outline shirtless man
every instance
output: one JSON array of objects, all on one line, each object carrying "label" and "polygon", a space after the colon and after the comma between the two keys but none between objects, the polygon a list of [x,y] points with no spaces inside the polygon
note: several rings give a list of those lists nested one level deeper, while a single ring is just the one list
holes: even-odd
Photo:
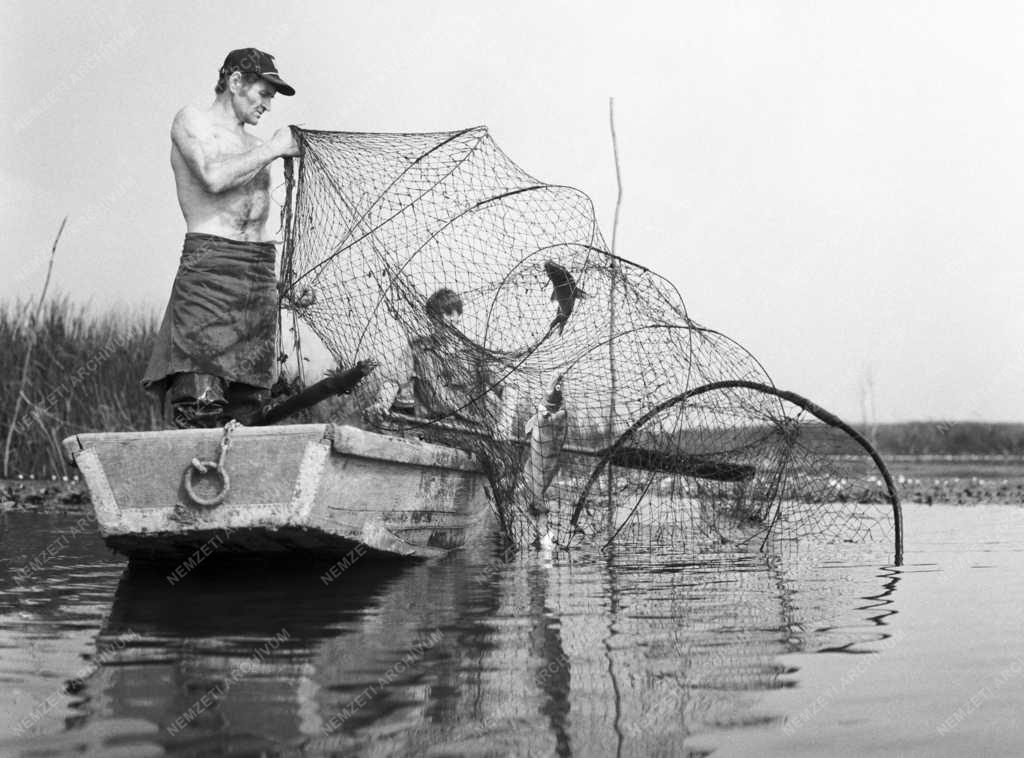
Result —
[{"label": "shirtless man", "polygon": [[244,422],[261,408],[275,373],[277,304],[274,243],[266,241],[265,226],[269,211],[269,164],[277,158],[299,155],[291,128],[281,128],[265,143],[245,129],[257,125],[276,93],[291,97],[295,90],[279,76],[272,56],[253,47],[230,52],[219,72],[214,101],[206,109],[188,105],[177,113],[171,126],[171,163],[187,231],[181,260],[157,340],[142,384],[171,402],[175,426],[217,426],[234,417]]}]

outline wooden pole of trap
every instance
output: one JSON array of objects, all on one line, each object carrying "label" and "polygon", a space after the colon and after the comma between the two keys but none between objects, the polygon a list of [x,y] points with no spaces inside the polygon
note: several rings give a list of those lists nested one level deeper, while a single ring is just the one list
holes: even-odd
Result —
[{"label": "wooden pole of trap", "polygon": [[[617,258],[611,257],[609,342],[610,396],[608,422],[608,445],[613,444],[616,409],[617,379],[614,346],[616,312],[615,291],[618,277]],[[617,233],[621,203],[623,193],[614,119],[614,98],[609,98],[609,119],[617,184],[617,196],[612,233],[612,253],[617,255]],[[607,511],[608,527],[613,529],[615,518],[613,504],[613,468],[610,460],[607,465]]]}]

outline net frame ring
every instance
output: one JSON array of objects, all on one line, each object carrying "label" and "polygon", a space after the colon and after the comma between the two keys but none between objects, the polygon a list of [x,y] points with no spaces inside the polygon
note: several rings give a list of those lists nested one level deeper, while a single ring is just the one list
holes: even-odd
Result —
[{"label": "net frame ring", "polygon": [[[230,489],[230,478],[226,468],[213,461],[200,461],[194,458],[186,468],[183,477],[183,486],[190,500],[195,504],[202,507],[211,508],[218,506],[226,499]],[[212,472],[218,476],[221,482],[221,488],[216,494],[209,498],[205,498],[197,494],[194,488],[192,473],[194,470],[201,477],[208,473]]]}]

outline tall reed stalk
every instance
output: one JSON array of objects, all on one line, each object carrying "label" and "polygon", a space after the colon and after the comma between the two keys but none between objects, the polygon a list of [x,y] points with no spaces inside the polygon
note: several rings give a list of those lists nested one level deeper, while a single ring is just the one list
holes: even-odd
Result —
[{"label": "tall reed stalk", "polygon": [[52,274],[54,260],[58,243],[67,222],[67,215],[61,223],[52,246],[46,275],[41,294],[26,330],[29,340],[22,367],[21,377],[12,415],[12,421],[5,437],[2,472],[3,479],[9,477],[9,469],[10,451],[15,427],[18,421],[26,384],[28,376],[34,343],[34,329],[48,289]]}]

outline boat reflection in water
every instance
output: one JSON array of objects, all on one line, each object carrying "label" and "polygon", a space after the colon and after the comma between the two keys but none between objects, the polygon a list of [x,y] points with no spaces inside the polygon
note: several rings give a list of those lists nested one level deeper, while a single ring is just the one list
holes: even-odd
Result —
[{"label": "boat reflection in water", "polygon": [[[786,685],[779,654],[851,641],[846,630],[834,640],[809,637],[807,622],[837,614],[835,587],[816,595],[787,576],[778,557],[736,548],[677,556],[618,548],[609,553],[577,551],[552,557],[531,551],[508,558],[492,543],[438,560],[413,564],[358,561],[341,573],[330,564],[266,568],[204,566],[172,585],[166,573],[132,567],[125,573],[97,647],[100,668],[82,684],[80,715],[73,725],[116,735],[131,754],[159,751],[211,754],[245,752],[287,755],[682,755],[694,734],[772,720],[752,709],[760,693]],[[885,624],[882,610],[870,619],[854,619],[868,640]]]}]

